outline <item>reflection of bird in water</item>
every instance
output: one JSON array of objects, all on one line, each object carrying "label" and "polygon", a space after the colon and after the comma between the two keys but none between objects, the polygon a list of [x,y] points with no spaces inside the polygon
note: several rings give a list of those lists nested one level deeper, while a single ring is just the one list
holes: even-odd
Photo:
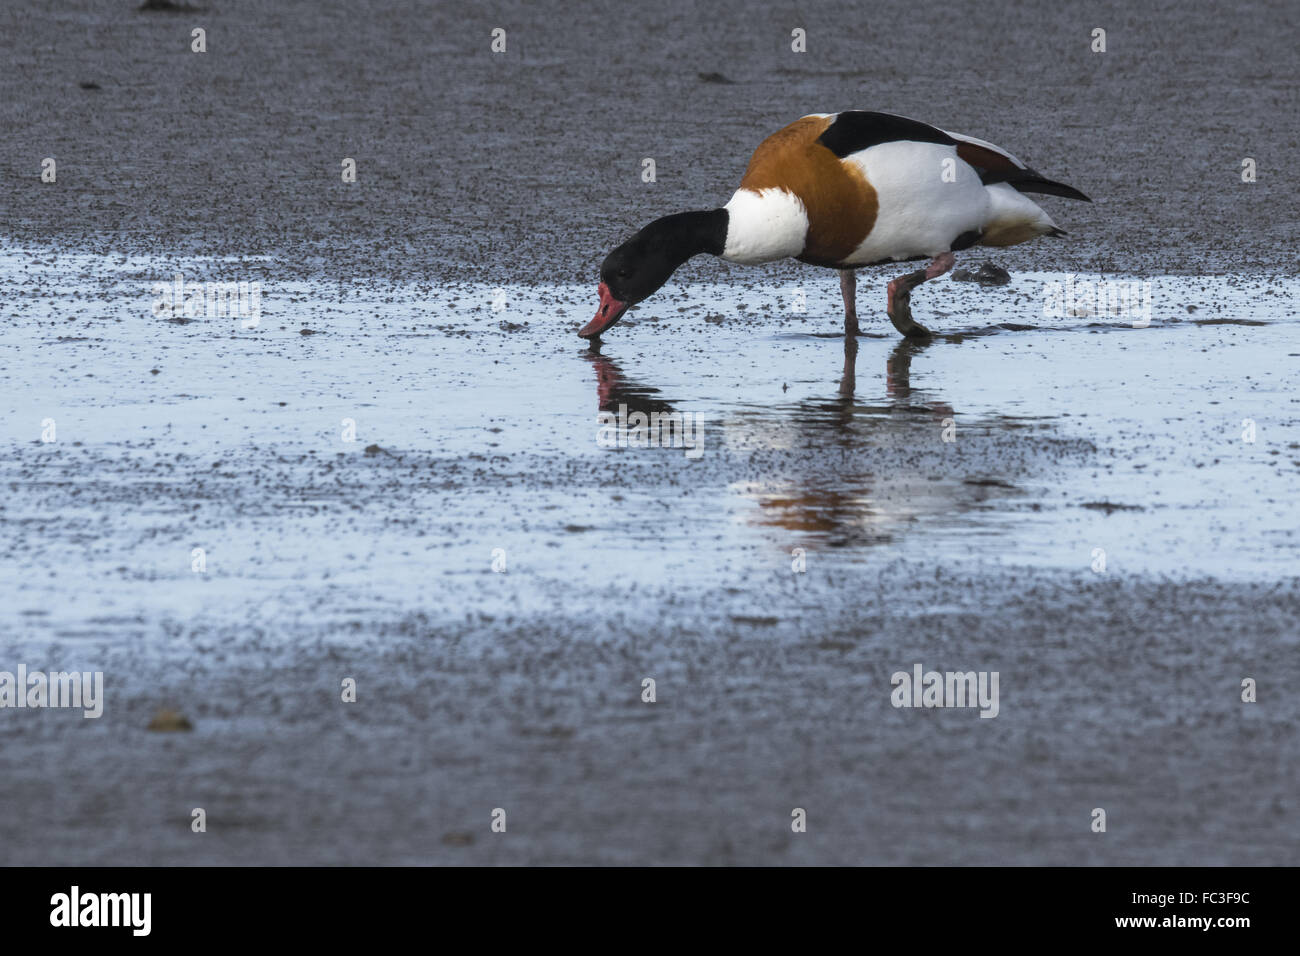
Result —
[{"label": "reflection of bird in water", "polygon": [[[741,491],[759,506],[755,522],[822,537],[830,547],[888,543],[902,526],[923,514],[955,509],[961,504],[951,485],[929,481],[916,455],[939,447],[941,422],[954,414],[951,406],[911,386],[911,361],[929,343],[904,340],[893,349],[885,364],[885,404],[860,403],[857,398],[856,363],[859,347],[855,338],[845,338],[843,370],[834,399],[804,401],[769,426],[777,447],[823,449],[833,445],[839,451],[800,459],[796,477],[768,480],[748,485]],[[748,444],[762,428],[762,415],[746,425]],[[888,456],[889,464],[882,467],[881,456]]]},{"label": "reflection of bird in water", "polygon": [[602,424],[597,441],[604,447],[636,447],[683,448],[688,459],[698,459],[704,451],[703,423],[697,415],[678,412],[672,404],[657,397],[659,390],[629,382],[617,364],[599,353],[599,347],[593,347],[585,354],[597,373],[598,420]]},{"label": "reflection of bird in water", "polygon": [[[941,436],[945,420],[954,415],[951,405],[912,385],[911,362],[928,344],[903,340],[887,356],[881,400],[859,401],[856,371],[859,343],[850,336],[845,341],[841,376],[833,396],[785,405],[733,405],[719,420],[723,450],[733,477],[730,490],[756,505],[747,522],[808,536],[831,548],[887,544],[921,516],[954,515],[980,504],[991,493],[949,475],[948,448]],[[617,412],[621,404],[630,412],[673,413],[674,405],[658,397],[660,390],[631,382],[617,363],[600,354],[598,345],[583,353],[596,372],[598,410]],[[794,545],[788,536],[782,535],[782,548]]]},{"label": "reflection of bird in water", "polygon": [[839,389],[840,399],[852,399],[856,388],[856,362],[858,351],[858,344],[855,337],[846,337],[845,342],[843,371]]},{"label": "reflection of bird in water", "polygon": [[[913,408],[908,402],[912,395],[912,390],[910,381],[911,363],[914,356],[924,350],[929,343],[905,339],[894,348],[886,362],[886,392],[897,407]],[[953,409],[946,403],[939,401],[922,402],[922,406],[939,418],[947,418],[953,416]]]},{"label": "reflection of bird in water", "polygon": [[[888,405],[861,405],[856,402],[856,363],[859,347],[856,338],[845,338],[843,368],[836,399],[827,401],[813,401],[800,404],[811,414],[797,416],[800,420],[815,427],[830,426],[833,432],[840,432],[860,416],[876,416],[901,412],[924,412],[936,418],[947,418],[953,415],[953,408],[945,402],[925,398],[925,393],[919,391],[914,398],[910,380],[912,358],[926,349],[932,342],[904,339],[898,343],[887,358],[885,371],[886,393],[890,400]],[[853,434],[840,434],[837,438],[852,442]]]},{"label": "reflection of bird in water", "polygon": [[588,349],[584,354],[596,370],[597,383],[598,411],[618,412],[620,405],[625,405],[629,413],[640,411],[648,415],[655,412],[670,413],[674,410],[672,404],[654,397],[660,391],[654,388],[636,385],[627,380],[621,368],[614,362],[600,353],[598,345]]}]

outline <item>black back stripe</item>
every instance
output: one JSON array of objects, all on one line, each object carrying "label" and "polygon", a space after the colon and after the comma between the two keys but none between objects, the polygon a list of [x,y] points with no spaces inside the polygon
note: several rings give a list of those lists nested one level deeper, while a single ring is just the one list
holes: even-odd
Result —
[{"label": "black back stripe", "polygon": [[1035,170],[1016,166],[1012,160],[993,149],[957,139],[941,130],[915,120],[891,114],[871,111],[848,111],[840,113],[817,141],[841,158],[871,147],[889,142],[922,142],[956,147],[960,157],[975,169],[984,185],[1006,182],[1019,191],[1051,195],[1091,202],[1086,195],[1070,186],[1048,179]]},{"label": "black back stripe", "polygon": [[869,111],[847,111],[841,113],[821,135],[817,141],[841,158],[882,143],[903,141],[924,142],[954,146],[958,141],[941,130],[915,120],[891,114]]}]

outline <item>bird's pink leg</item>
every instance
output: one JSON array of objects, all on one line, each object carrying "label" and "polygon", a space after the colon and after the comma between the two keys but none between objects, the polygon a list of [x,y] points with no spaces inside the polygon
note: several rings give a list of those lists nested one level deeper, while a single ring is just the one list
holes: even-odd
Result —
[{"label": "bird's pink leg", "polygon": [[951,252],[945,252],[934,258],[925,269],[917,270],[894,279],[888,285],[887,313],[896,329],[905,336],[919,338],[929,337],[931,332],[913,320],[910,311],[910,293],[915,287],[928,280],[942,275],[952,269],[955,264],[955,259]]},{"label": "bird's pink leg", "polygon": [[845,337],[852,337],[859,335],[859,328],[855,304],[856,284],[856,272],[852,269],[840,269],[840,276],[841,291],[845,309]]}]

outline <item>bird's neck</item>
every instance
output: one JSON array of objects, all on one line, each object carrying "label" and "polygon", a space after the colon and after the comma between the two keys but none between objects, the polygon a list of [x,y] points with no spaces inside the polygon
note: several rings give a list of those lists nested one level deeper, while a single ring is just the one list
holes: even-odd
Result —
[{"label": "bird's neck", "polygon": [[655,221],[649,228],[660,238],[677,266],[698,254],[722,255],[726,244],[729,214],[725,208],[687,212],[670,215]]}]

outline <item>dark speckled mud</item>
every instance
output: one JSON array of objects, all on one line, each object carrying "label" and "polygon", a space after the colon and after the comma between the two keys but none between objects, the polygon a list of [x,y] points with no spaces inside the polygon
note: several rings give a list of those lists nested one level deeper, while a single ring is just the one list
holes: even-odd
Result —
[{"label": "dark speckled mud", "polygon": [[[1096,200],[1092,207],[1046,198],[1072,241],[1022,246],[1001,256],[1005,267],[1145,273],[1294,269],[1300,239],[1289,172],[1300,102],[1290,46],[1298,11],[1288,2],[1105,4],[1080,9],[1057,4],[955,5],[931,17],[911,3],[768,4],[606,3],[496,5],[492,10],[392,0],[334,3],[223,0],[200,17],[138,13],[131,2],[7,3],[0,12],[1,90],[0,220],[17,240],[70,242],[103,252],[180,251],[225,255],[272,254],[278,275],[507,281],[590,280],[605,251],[657,214],[724,204],[762,137],[805,113],[860,108],[895,111],[1001,144],[1049,176],[1076,185]],[[61,189],[44,189],[36,174],[45,155],[58,159]],[[788,34],[797,25],[809,31],[809,53],[791,54]],[[189,53],[189,29],[203,21],[209,53]],[[358,183],[347,189],[338,172],[344,156],[358,160]],[[1092,53],[1090,34],[1098,25],[1108,29],[1107,53]],[[490,32],[507,29],[507,53],[490,54]],[[1258,182],[1240,183],[1244,157],[1258,161]],[[718,275],[724,268],[698,259],[691,277]],[[656,159],[657,183],[640,181],[644,157]],[[722,72],[732,84],[701,82],[709,71]]]}]

